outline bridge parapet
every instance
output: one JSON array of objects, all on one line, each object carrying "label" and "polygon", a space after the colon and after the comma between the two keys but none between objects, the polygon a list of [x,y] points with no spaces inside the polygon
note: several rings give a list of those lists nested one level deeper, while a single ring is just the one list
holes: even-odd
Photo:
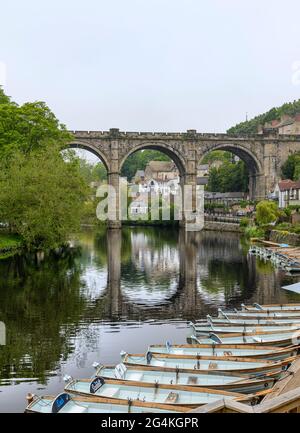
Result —
[{"label": "bridge parapet", "polygon": [[115,138],[121,138],[154,139],[165,139],[174,140],[178,139],[183,140],[215,140],[238,141],[268,141],[272,140],[289,141],[300,141],[300,135],[271,135],[253,134],[249,135],[246,134],[232,135],[224,133],[201,133],[194,130],[189,130],[185,132],[159,132],[137,131],[121,131],[116,128],[113,128],[107,131],[69,131],[79,138]]}]

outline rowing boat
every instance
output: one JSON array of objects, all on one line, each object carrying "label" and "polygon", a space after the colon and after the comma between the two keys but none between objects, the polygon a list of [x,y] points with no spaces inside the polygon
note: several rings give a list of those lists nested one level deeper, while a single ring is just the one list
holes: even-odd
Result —
[{"label": "rowing boat", "polygon": [[207,314],[207,322],[202,319],[196,322],[196,324],[203,324],[209,322],[213,324],[213,325],[230,326],[234,325],[247,326],[263,325],[266,326],[276,326],[280,327],[283,325],[295,325],[300,327],[300,318],[296,319],[282,318],[273,318],[267,317],[263,318],[259,317],[246,318],[238,317],[237,318],[213,317]]},{"label": "rowing boat", "polygon": [[256,377],[255,376],[229,372],[224,372],[220,373],[213,370],[208,372],[200,371],[187,372],[181,369],[176,370],[163,368],[159,369],[141,365],[125,365],[122,363],[115,366],[108,366],[98,365],[96,372],[96,376],[100,376],[106,379],[110,379],[115,378],[124,380],[128,382],[133,382],[154,384],[156,383],[168,385],[203,387],[209,389],[213,389],[243,393],[253,393],[272,388],[276,380],[284,374],[281,370],[274,373],[270,373]]},{"label": "rowing boat", "polygon": [[139,401],[151,403],[156,405],[156,403],[174,406],[186,406],[192,408],[196,407],[216,401],[226,397],[227,398],[245,402],[249,401],[252,397],[237,393],[197,387],[156,384],[148,384],[137,382],[130,382],[118,379],[104,379],[101,375],[91,379],[87,379],[71,380],[65,387],[65,391],[74,395],[78,395],[101,398],[107,398],[128,401]]},{"label": "rowing boat", "polygon": [[187,338],[194,343],[200,344],[202,343],[206,344],[210,344],[214,342],[217,344],[240,344],[263,345],[267,345],[283,347],[288,346],[295,345],[299,345],[300,331],[283,331],[279,333],[274,331],[268,332],[259,332],[259,330],[256,334],[245,332],[246,333],[218,334],[212,333],[207,337],[201,337],[191,336]]},{"label": "rowing boat", "polygon": [[241,303],[242,311],[249,311],[260,312],[258,311],[283,312],[287,311],[290,312],[300,312],[300,304],[295,303],[287,304],[267,304],[261,305],[257,303],[252,304],[254,305],[248,305],[242,304]]},{"label": "rowing boat", "polygon": [[191,372],[192,371],[209,371],[213,370],[238,372],[242,374],[261,373],[266,373],[285,369],[295,358],[295,356],[282,361],[257,360],[250,358],[244,358],[220,356],[217,357],[199,356],[193,359],[180,356],[164,354],[152,354],[151,352],[147,352],[147,354],[125,354],[123,358],[123,363],[126,365],[149,365],[159,369],[163,367],[169,368],[174,370],[181,369]]},{"label": "rowing boat", "polygon": [[209,344],[196,344],[176,345],[172,345],[168,342],[164,345],[150,345],[148,349],[151,353],[175,355],[177,356],[190,357],[194,358],[200,355],[209,356],[224,356],[243,357],[259,359],[280,360],[297,355],[298,350],[298,346],[291,346],[286,348],[282,348],[269,346],[246,345],[222,344],[216,345],[215,343]]},{"label": "rowing boat", "polygon": [[199,336],[202,335],[208,335],[213,332],[217,334],[220,333],[241,333],[245,332],[252,333],[257,333],[258,331],[263,332],[272,332],[293,331],[300,330],[300,324],[296,324],[288,325],[290,324],[279,326],[265,325],[259,325],[250,327],[246,325],[240,326],[231,324],[229,325],[215,325],[211,323],[203,324],[194,323],[190,323],[189,325],[195,335]]},{"label": "rowing boat", "polygon": [[28,413],[143,413],[148,412],[146,413],[187,412],[190,408],[184,407],[160,404],[152,404],[147,402],[137,401],[129,401],[113,399],[104,399],[95,397],[91,398],[85,397],[74,397],[67,393],[63,393],[57,396],[44,396],[40,397],[36,396],[30,404],[26,407],[25,412]]},{"label": "rowing boat", "polygon": [[273,318],[275,319],[280,318],[297,319],[300,320],[300,311],[296,312],[296,311],[291,312],[289,311],[283,311],[277,312],[273,311],[264,311],[260,310],[252,311],[237,311],[239,310],[231,311],[224,311],[220,309],[218,311],[218,317],[220,318],[224,317],[231,318]]}]

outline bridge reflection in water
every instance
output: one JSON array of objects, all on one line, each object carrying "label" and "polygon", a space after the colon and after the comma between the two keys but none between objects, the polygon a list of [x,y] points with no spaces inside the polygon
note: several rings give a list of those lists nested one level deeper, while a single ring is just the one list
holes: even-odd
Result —
[{"label": "bridge reflection in water", "polygon": [[282,292],[280,288],[285,275],[268,264],[263,262],[257,263],[255,258],[247,255],[247,245],[243,245],[239,236],[233,233],[203,232],[165,231],[163,235],[155,229],[124,229],[122,230],[108,230],[106,234],[107,250],[107,285],[106,292],[101,294],[107,298],[105,314],[109,319],[128,318],[180,318],[188,320],[205,316],[209,313],[215,313],[218,306],[237,306],[242,302],[265,302],[286,301],[287,292]]}]

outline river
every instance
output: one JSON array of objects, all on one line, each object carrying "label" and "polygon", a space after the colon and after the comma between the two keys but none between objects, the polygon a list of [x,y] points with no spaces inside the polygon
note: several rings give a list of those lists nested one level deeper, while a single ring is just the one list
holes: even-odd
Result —
[{"label": "river", "polygon": [[188,322],[217,312],[218,307],[238,307],[241,302],[256,302],[263,303],[300,301],[300,296],[284,291],[279,287],[296,281],[273,266],[247,254],[248,246],[237,234],[213,232],[188,233],[171,229],[143,228],[138,227],[106,232],[104,229],[86,230],[74,237],[72,249],[37,260],[34,256],[17,256],[0,261],[0,321],[6,325],[6,345],[0,346],[0,412],[23,412],[26,404],[25,396],[29,392],[37,394],[57,394],[63,390],[63,377],[67,374],[77,378],[90,377],[94,370],[92,366],[94,360],[107,365],[120,363],[120,353],[122,349],[132,353],[146,352],[148,344],[171,342],[184,343],[189,332]]}]

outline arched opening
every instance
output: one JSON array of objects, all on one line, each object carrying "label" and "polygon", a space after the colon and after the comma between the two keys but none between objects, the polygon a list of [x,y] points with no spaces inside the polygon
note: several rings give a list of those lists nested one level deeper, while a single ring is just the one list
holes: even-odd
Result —
[{"label": "arched opening", "polygon": [[81,159],[85,159],[91,163],[94,164],[99,162],[102,163],[107,173],[109,170],[109,163],[106,157],[100,150],[93,147],[92,145],[84,143],[84,142],[83,142],[78,141],[70,143],[68,149],[74,150],[76,155]]},{"label": "arched opening", "polygon": [[[147,154],[154,158],[158,158],[157,160],[173,161],[177,168],[180,176],[183,176],[185,173],[185,163],[181,156],[173,149],[171,149],[166,145],[162,144],[150,143],[146,143],[148,144],[143,144],[133,149],[129,152],[126,155],[122,160],[120,164],[121,175],[124,175],[124,165],[125,169],[129,162],[132,163],[134,156],[138,152],[147,152]],[[156,155],[161,155],[160,157]]]},{"label": "arched opening", "polygon": [[206,153],[201,159],[198,166],[198,176],[203,178],[206,175],[205,186],[205,206],[206,210],[212,210],[216,208],[220,213],[224,208],[224,212],[235,210],[235,212],[241,215],[244,213],[247,214],[247,206],[244,210],[238,210],[238,203],[249,204],[250,207],[252,203],[260,194],[259,175],[260,171],[260,164],[256,157],[241,147],[234,145],[220,145],[216,146]]},{"label": "arched opening", "polygon": [[97,189],[102,185],[108,183],[108,164],[104,156],[98,151],[81,143],[72,143],[69,148],[63,151],[67,160],[70,156],[70,154],[78,160],[80,175],[81,173],[83,179],[86,184],[88,192],[86,202],[85,200],[82,219],[82,224],[95,224],[98,222],[96,214],[97,201],[96,196]]},{"label": "arched opening", "polygon": [[[151,144],[145,144],[134,149],[125,156],[121,162],[120,167],[120,171],[121,177],[126,178],[131,191],[130,194],[131,199],[128,208],[128,219],[149,221],[149,223],[158,222],[173,225],[178,223],[178,211],[181,206],[182,196],[180,187],[184,178],[185,171],[184,162],[180,156],[174,151],[163,145]],[[157,212],[153,209],[157,206]]]}]

